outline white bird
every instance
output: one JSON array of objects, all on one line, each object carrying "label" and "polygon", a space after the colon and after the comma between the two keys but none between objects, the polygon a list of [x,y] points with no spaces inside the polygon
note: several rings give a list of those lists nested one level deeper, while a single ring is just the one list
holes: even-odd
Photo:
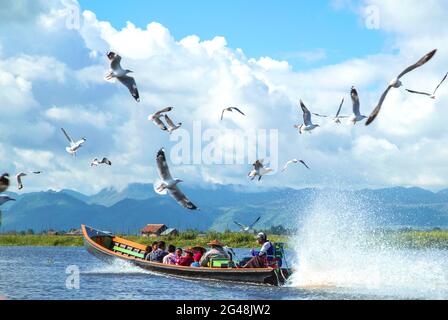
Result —
[{"label": "white bird", "polygon": [[161,130],[165,131],[169,130],[168,129],[161,119],[160,119],[164,114],[173,110],[173,107],[167,107],[163,109],[158,111],[155,113],[148,116],[148,120],[151,121],[158,126]]},{"label": "white bird", "polygon": [[9,175],[8,173],[4,173],[4,174],[0,176],[0,192],[4,192],[9,188],[10,184]]},{"label": "white bird", "polygon": [[101,164],[105,164],[111,166],[112,164],[112,162],[108,159],[104,157],[100,162],[98,159],[99,158],[95,158],[91,163],[91,166],[97,166]]},{"label": "white bird", "polygon": [[285,172],[287,170],[288,166],[294,163],[297,164],[297,163],[301,163],[308,169],[310,169],[306,163],[302,160],[294,159],[287,161],[283,169],[282,168],[282,172]]},{"label": "white bird", "polygon": [[303,114],[304,124],[299,125],[295,125],[294,128],[298,129],[300,134],[302,134],[305,132],[310,132],[319,126],[312,123],[311,117],[311,113],[310,112],[301,100],[300,101],[300,105],[303,112]]},{"label": "white bird", "polygon": [[423,95],[429,96],[431,99],[435,99],[436,97],[435,95],[437,91],[439,88],[447,78],[448,77],[448,73],[447,72],[441,81],[433,92],[431,95],[431,93],[423,92],[407,89],[405,90],[411,93]]},{"label": "white bird", "polygon": [[71,138],[63,128],[61,128],[62,131],[67,139],[70,143],[70,147],[66,147],[66,150],[68,153],[76,156],[76,153],[79,148],[86,142],[86,139],[84,138],[76,142]]},{"label": "white bird", "polygon": [[135,80],[133,77],[128,76],[128,74],[134,72],[127,69],[123,69],[120,64],[121,60],[121,56],[113,52],[109,52],[107,55],[110,61],[110,72],[106,75],[105,79],[108,80],[115,78],[128,88],[129,91],[136,101],[140,102],[139,94]]},{"label": "white bird", "polygon": [[4,204],[9,201],[16,201],[16,200],[8,196],[2,195],[0,195],[0,206]]},{"label": "white bird", "polygon": [[369,125],[375,120],[379,113],[387,95],[392,88],[398,88],[402,86],[402,82],[400,80],[403,76],[412,71],[422,66],[432,59],[437,51],[437,48],[424,56],[418,61],[414,64],[408,67],[395,78],[391,81],[387,88],[383,93],[379,100],[378,104],[369,117],[366,122],[366,125]]},{"label": "white bird", "polygon": [[349,117],[349,121],[354,125],[358,122],[363,120],[368,117],[361,115],[360,110],[360,102],[359,97],[357,91],[354,86],[352,86],[351,91],[351,96],[353,107],[352,106],[353,114],[353,115]]},{"label": "white bird", "polygon": [[[348,116],[340,116],[340,113],[345,99],[343,98],[338,109],[336,114],[333,118],[332,121],[336,123],[336,124],[340,124],[341,123],[341,119],[346,118],[348,118]],[[320,117],[328,118],[328,116],[324,115],[316,114],[318,113],[313,113],[313,115]]]},{"label": "white bird", "polygon": [[260,217],[258,217],[253,223],[248,226],[247,226],[236,221],[233,222],[240,227],[241,231],[247,233],[252,230],[253,232],[253,228],[257,222],[262,218]]},{"label": "white bird", "polygon": [[165,191],[165,190],[182,206],[187,209],[192,210],[198,210],[198,207],[191,202],[179,188],[178,184],[183,181],[179,179],[173,179],[170,173],[166,159],[165,153],[163,148],[158,151],[156,160],[157,164],[158,172],[159,176],[162,181],[160,185],[156,187],[156,192],[161,193]]},{"label": "white bird", "polygon": [[20,190],[24,188],[22,181],[22,178],[26,176],[27,176],[27,174],[22,172],[16,175],[16,178],[19,191]]},{"label": "white bird", "polygon": [[169,117],[169,116],[165,114],[164,117],[167,125],[167,129],[170,134],[174,131],[178,129],[182,126],[182,123],[178,123],[176,126],[173,122]]},{"label": "white bird", "polygon": [[263,163],[265,161],[262,159],[260,160],[256,160],[256,161],[253,165],[253,170],[249,172],[248,176],[253,180],[258,176],[258,181],[260,181],[264,175],[266,175],[274,171],[272,168],[266,168]]},{"label": "white bird", "polygon": [[225,108],[222,110],[221,119],[222,120],[223,120],[224,114],[226,111],[229,112],[233,112],[233,110],[237,111],[238,112],[244,116],[246,115],[238,108],[236,107],[227,107],[229,108]]}]

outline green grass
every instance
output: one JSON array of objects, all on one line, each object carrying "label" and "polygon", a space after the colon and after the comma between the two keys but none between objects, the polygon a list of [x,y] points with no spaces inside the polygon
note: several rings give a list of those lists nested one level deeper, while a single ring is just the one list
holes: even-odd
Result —
[{"label": "green grass", "polygon": [[[160,237],[156,239],[137,236],[122,236],[125,238],[135,242],[148,245],[157,240],[163,240],[168,244],[172,244],[178,247],[183,247],[199,245],[204,246],[213,239],[218,239],[226,245],[235,248],[247,248],[258,247],[254,235],[241,233],[227,232],[222,233],[212,232],[208,232],[202,235],[195,231],[187,231],[176,236]],[[377,235],[377,241],[381,243],[388,243],[394,246],[406,248],[422,249],[427,248],[435,248],[448,249],[448,230],[444,231],[407,231],[387,232]],[[58,235],[54,236],[44,235],[0,235],[0,246],[83,246],[83,239],[79,236],[66,236]],[[281,242],[288,243],[288,237],[271,235],[269,239],[274,242]]]}]

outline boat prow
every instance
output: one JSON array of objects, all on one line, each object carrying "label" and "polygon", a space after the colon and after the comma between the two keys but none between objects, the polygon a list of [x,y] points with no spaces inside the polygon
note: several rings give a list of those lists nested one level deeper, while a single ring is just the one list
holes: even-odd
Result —
[{"label": "boat prow", "polygon": [[127,261],[136,266],[155,273],[185,278],[197,279],[211,281],[224,281],[245,283],[263,285],[281,286],[285,283],[291,274],[291,270],[284,268],[220,268],[198,267],[190,267],[164,264],[145,260],[145,255],[148,251],[148,247],[116,236],[108,232],[98,230],[88,226],[82,225],[81,227],[84,239],[84,244],[88,252],[105,262],[110,263],[117,259]]}]

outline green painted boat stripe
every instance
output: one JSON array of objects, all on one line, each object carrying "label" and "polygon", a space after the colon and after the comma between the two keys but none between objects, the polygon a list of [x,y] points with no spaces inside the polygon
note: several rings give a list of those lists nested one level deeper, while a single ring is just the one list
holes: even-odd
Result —
[{"label": "green painted boat stripe", "polygon": [[143,258],[144,258],[144,255],[140,253],[135,252],[131,250],[125,249],[114,245],[113,250],[128,254],[136,257]]}]

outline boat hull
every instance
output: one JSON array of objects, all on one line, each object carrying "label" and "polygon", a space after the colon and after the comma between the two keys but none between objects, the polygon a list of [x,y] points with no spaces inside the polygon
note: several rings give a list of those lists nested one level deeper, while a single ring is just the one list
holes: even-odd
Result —
[{"label": "boat hull", "polygon": [[169,275],[178,277],[214,281],[224,281],[246,283],[262,285],[268,285],[279,286],[284,284],[291,273],[289,269],[258,268],[254,269],[238,268],[212,268],[202,267],[198,268],[170,265],[152,262],[139,258],[131,256],[124,256],[102,245],[107,235],[98,230],[86,226],[82,226],[85,247],[90,254],[107,263],[112,263],[117,259],[126,261],[145,270],[165,275]]}]

